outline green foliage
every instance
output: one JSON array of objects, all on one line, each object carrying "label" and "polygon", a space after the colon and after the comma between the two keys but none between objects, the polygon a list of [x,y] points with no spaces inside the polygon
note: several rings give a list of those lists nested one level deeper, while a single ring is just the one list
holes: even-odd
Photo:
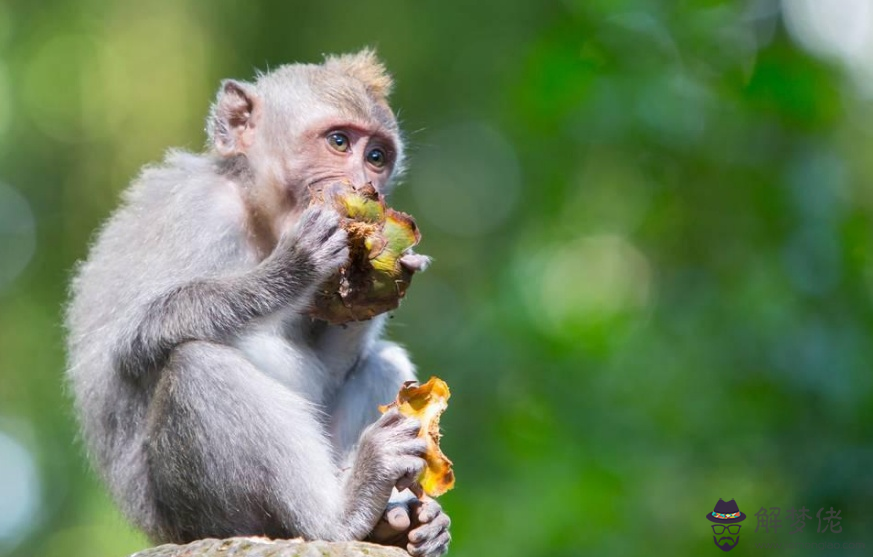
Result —
[{"label": "green foliage", "polygon": [[[71,269],[133,175],[172,146],[200,149],[205,115],[221,77],[251,78],[253,71],[374,44],[397,79],[396,105],[413,148],[410,174],[390,204],[415,216],[423,236],[418,251],[435,257],[434,266],[416,278],[389,331],[412,351],[423,376],[439,375],[452,386],[452,404],[443,418],[443,450],[454,460],[458,487],[441,499],[453,519],[453,556],[699,555],[716,552],[705,516],[718,498],[734,498],[749,517],[737,552],[750,551],[754,541],[824,540],[807,525],[805,537],[754,533],[754,513],[760,506],[842,508],[843,530],[828,541],[868,542],[873,516],[871,483],[873,288],[870,108],[856,74],[835,60],[803,51],[769,2],[620,0],[511,1],[446,4],[433,2],[118,2],[61,0],[49,3],[13,1],[0,5],[0,180],[24,196],[35,218],[36,251],[14,282],[0,282],[0,432],[28,448],[38,470],[39,509],[17,545],[0,535],[0,555],[119,557],[148,543],[125,526],[85,464],[62,383],[63,347],[60,314]],[[0,270],[12,269],[14,230],[28,232],[26,213],[0,210]],[[773,549],[767,555],[801,555],[805,552]],[[8,187],[0,199],[12,208]]]}]

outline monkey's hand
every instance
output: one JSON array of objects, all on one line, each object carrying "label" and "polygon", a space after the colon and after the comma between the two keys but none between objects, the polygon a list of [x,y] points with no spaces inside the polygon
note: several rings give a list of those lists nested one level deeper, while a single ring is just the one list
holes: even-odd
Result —
[{"label": "monkey's hand", "polygon": [[274,251],[265,263],[269,270],[268,275],[269,279],[284,287],[290,302],[296,302],[300,298],[305,298],[307,303],[318,285],[336,272],[338,268],[349,260],[349,251],[346,231],[339,226],[339,215],[332,209],[317,206],[306,209],[300,216],[296,226],[282,235]]},{"label": "monkey's hand", "polygon": [[401,266],[411,272],[418,272],[426,270],[429,266],[431,262],[431,257],[414,253],[408,253],[400,258],[399,262]]},{"label": "monkey's hand", "polygon": [[409,489],[401,491],[395,490],[381,519],[368,538],[369,541],[404,548],[414,557],[438,557],[446,553],[451,537],[449,532],[450,520],[437,501],[426,496],[419,500]]},{"label": "monkey's hand", "polygon": [[418,419],[404,416],[395,407],[385,413],[362,433],[353,466],[346,475],[344,491],[347,495],[345,522],[354,539],[362,539],[371,532],[383,514],[394,489],[403,490],[411,485],[422,473],[426,465],[423,457],[427,449],[426,441],[418,436],[422,424]]}]

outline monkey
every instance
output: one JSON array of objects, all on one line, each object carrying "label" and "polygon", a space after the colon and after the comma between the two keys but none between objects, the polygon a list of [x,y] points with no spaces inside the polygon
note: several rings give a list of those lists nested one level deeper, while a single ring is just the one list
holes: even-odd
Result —
[{"label": "monkey", "polygon": [[[122,194],[120,204],[95,235],[87,254],[74,270],[65,315],[68,363],[65,375],[87,454],[125,516],[155,542],[186,543],[199,538],[246,535],[331,540],[366,540],[403,547],[414,556],[433,557],[446,553],[450,539],[450,519],[435,500],[413,496],[409,489],[424,468],[425,443],[418,437],[420,422],[390,410],[380,416],[376,407],[393,399],[403,382],[415,379],[415,369],[403,347],[382,338],[386,315],[342,326],[329,324],[306,314],[318,287],[349,258],[347,237],[334,210],[308,205],[312,190],[337,179],[372,184],[379,192],[388,194],[405,168],[404,146],[397,118],[387,102],[394,82],[372,49],[327,57],[319,64],[291,63],[257,75],[253,81],[223,80],[207,117],[207,146],[201,154],[170,149],[161,163],[146,166]],[[425,267],[428,259],[411,254],[400,262],[414,271]]]}]

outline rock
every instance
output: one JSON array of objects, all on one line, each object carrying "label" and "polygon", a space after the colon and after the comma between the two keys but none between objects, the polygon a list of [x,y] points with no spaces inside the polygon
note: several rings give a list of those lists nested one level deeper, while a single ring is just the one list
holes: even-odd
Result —
[{"label": "rock", "polygon": [[277,540],[254,537],[220,539],[208,539],[200,540],[184,545],[167,544],[144,550],[130,557],[409,557],[408,553],[400,548],[385,546],[364,542],[334,542],[316,541],[306,542],[301,539]]}]

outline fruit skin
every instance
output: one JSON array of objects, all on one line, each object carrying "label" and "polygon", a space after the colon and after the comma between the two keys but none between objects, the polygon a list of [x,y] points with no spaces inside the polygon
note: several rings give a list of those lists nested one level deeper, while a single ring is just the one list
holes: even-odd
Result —
[{"label": "fruit skin", "polygon": [[427,440],[427,451],[424,457],[427,465],[418,481],[424,493],[432,497],[437,497],[454,487],[454,474],[452,468],[453,463],[443,454],[439,446],[441,435],[439,424],[440,415],[447,408],[450,391],[447,384],[438,377],[431,377],[425,384],[420,385],[415,381],[408,381],[403,384],[395,401],[388,405],[380,406],[379,411],[384,412],[396,406],[403,415],[421,420],[422,426],[419,435]]},{"label": "fruit skin", "polygon": [[342,227],[349,233],[350,261],[319,288],[310,315],[334,324],[339,324],[370,319],[375,316],[397,308],[411,282],[413,271],[400,264],[400,257],[413,253],[412,249],[420,240],[421,236],[413,217],[387,207],[385,200],[370,183],[357,187],[346,181],[329,183],[312,195],[312,204],[322,204],[333,208],[340,214]]}]

